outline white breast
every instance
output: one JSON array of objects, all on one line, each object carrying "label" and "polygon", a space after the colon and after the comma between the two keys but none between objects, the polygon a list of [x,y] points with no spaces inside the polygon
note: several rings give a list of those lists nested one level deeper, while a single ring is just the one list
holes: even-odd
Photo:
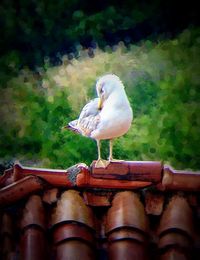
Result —
[{"label": "white breast", "polygon": [[100,121],[96,130],[91,133],[92,138],[101,140],[104,139],[111,139],[124,135],[129,129],[130,128],[133,117],[132,109],[131,108],[128,100],[125,93],[124,89],[119,90],[112,93],[106,101],[100,113]]}]

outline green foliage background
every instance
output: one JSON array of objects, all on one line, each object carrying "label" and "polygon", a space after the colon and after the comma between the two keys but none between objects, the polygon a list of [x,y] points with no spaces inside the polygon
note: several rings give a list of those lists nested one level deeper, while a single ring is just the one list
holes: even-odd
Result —
[{"label": "green foliage background", "polygon": [[[162,160],[177,168],[185,168],[200,169],[200,137],[199,133],[200,127],[200,95],[199,91],[200,81],[200,29],[189,28],[172,40],[162,40],[158,42],[145,40],[137,44],[130,44],[127,49],[121,41],[115,48],[106,47],[104,51],[96,47],[93,58],[88,57],[88,53],[79,46],[77,59],[61,54],[59,65],[53,67],[46,57],[44,66],[38,67],[36,73],[25,67],[14,77],[7,81],[7,87],[0,90],[1,113],[0,142],[0,157],[6,159],[14,158],[22,161],[23,163],[45,167],[66,168],[78,162],[84,162],[88,164],[97,157],[96,145],[94,141],[62,129],[65,124],[78,116],[81,108],[87,101],[95,96],[94,86],[97,78],[106,73],[115,73],[120,77],[126,87],[126,91],[132,106],[134,114],[133,124],[128,134],[116,140],[114,150],[115,157],[128,160]],[[103,142],[103,156],[107,157],[107,143]],[[77,12],[74,19],[79,19],[82,14]],[[17,58],[13,56],[14,63],[13,68],[17,62]]]}]

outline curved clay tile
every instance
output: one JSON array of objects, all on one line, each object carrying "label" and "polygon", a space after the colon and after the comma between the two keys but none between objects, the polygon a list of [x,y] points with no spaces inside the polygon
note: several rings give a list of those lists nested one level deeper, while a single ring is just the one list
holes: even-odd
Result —
[{"label": "curved clay tile", "polygon": [[179,191],[177,190],[190,191],[199,191],[200,189],[200,172],[185,171],[179,170],[175,170],[171,167],[167,165],[165,165],[163,171],[163,175],[161,189],[164,190],[174,190]]},{"label": "curved clay tile", "polygon": [[80,225],[75,223],[67,223],[65,224],[59,225],[54,229],[53,234],[53,239],[55,244],[57,244],[67,239],[80,239],[85,241],[93,246],[95,246],[94,233],[90,230],[85,226]]},{"label": "curved clay tile", "polygon": [[96,161],[94,161],[91,166],[91,175],[98,178],[99,177],[107,179],[114,179],[127,180],[132,181],[130,180],[157,183],[161,181],[162,173],[162,168],[163,166],[161,162],[155,161],[126,161],[112,162],[105,168],[96,168],[95,165]]},{"label": "curved clay tile", "polygon": [[178,195],[174,195],[169,202],[162,216],[159,227],[158,232],[159,235],[162,235],[162,233],[172,230],[176,229],[184,232],[189,236],[192,238],[194,233],[193,220],[193,213],[191,208],[186,198],[183,197]]},{"label": "curved clay tile", "polygon": [[23,213],[23,217],[21,221],[21,227],[22,229],[30,225],[36,225],[42,228],[45,228],[45,214],[43,205],[40,196],[36,195],[32,195],[28,200],[24,208]]},{"label": "curved clay tile", "polygon": [[36,176],[28,176],[7,186],[0,189],[0,206],[5,206],[16,203],[17,201],[26,197],[34,192],[36,192],[43,189],[45,185],[43,180],[42,180]]},{"label": "curved clay tile", "polygon": [[148,233],[148,221],[147,217],[145,213],[144,207],[139,198],[138,194],[130,191],[124,191],[116,194],[112,202],[112,205],[107,214],[106,229],[109,244],[108,245],[108,258],[112,260],[119,260],[124,259],[128,260],[135,259],[139,259],[141,260],[146,259],[146,248]]},{"label": "curved clay tile", "polygon": [[126,238],[127,239],[131,239],[138,240],[136,241],[143,243],[145,239],[144,238],[144,234],[137,231],[137,230],[125,227],[123,228],[117,229],[109,234],[108,239],[109,242],[113,242],[117,240],[121,240]]},{"label": "curved clay tile", "polygon": [[11,235],[12,233],[12,219],[11,215],[5,212],[4,212],[1,217],[1,224],[0,233],[2,237],[5,234]]},{"label": "curved clay tile", "polygon": [[13,220],[10,214],[6,213],[3,213],[1,220],[0,233],[1,248],[0,249],[0,255],[2,258],[3,259],[11,259],[8,257],[10,257],[14,249],[13,232]]},{"label": "curved clay tile", "polygon": [[162,255],[159,259],[162,260],[186,260],[191,259],[190,257],[185,254],[185,253],[178,250],[172,248],[172,249],[169,250]]},{"label": "curved clay tile", "polygon": [[21,237],[20,246],[21,246],[20,255],[20,259],[25,260],[41,260],[48,259],[47,256],[46,239],[43,231],[39,229],[32,227],[30,227],[24,231]]},{"label": "curved clay tile", "polygon": [[45,214],[41,199],[38,195],[34,195],[29,198],[29,199],[23,211],[23,215],[21,223],[21,227],[22,231],[20,244],[21,249],[20,252],[20,259],[38,260],[42,260],[47,259],[46,246],[46,240],[44,231],[45,223]]},{"label": "curved clay tile", "polygon": [[144,245],[137,242],[138,241],[130,240],[120,240],[110,244],[108,248],[108,259],[111,260],[120,260],[124,259],[128,260],[132,260],[136,259],[141,260],[146,260],[148,259],[147,254],[145,250]]},{"label": "curved clay tile", "polygon": [[65,241],[57,246],[55,252],[54,258],[52,259],[59,260],[80,260],[78,259],[87,260],[92,260],[96,259],[94,251],[90,246],[83,242],[78,240],[68,240],[70,241]]},{"label": "curved clay tile", "polygon": [[84,224],[92,228],[94,228],[94,219],[92,211],[88,206],[86,206],[84,202],[82,197],[80,196],[78,191],[72,190],[68,190],[62,194],[61,199],[57,202],[57,206],[52,216],[52,225],[54,225],[62,222],[71,221],[76,221],[76,222]]},{"label": "curved clay tile", "polygon": [[71,167],[66,170],[52,169],[41,168],[27,167],[23,166],[19,163],[16,163],[13,168],[13,177],[14,181],[18,180],[30,175],[35,175],[44,180],[50,184],[54,186],[73,187],[76,185],[76,176],[80,173],[88,173],[88,167],[84,164],[78,164]]},{"label": "curved clay tile", "polygon": [[191,254],[191,250],[193,242],[194,235],[193,218],[193,213],[186,198],[182,197],[178,195],[174,195],[171,199],[164,212],[161,219],[158,231],[159,237],[158,247],[161,249],[161,260],[170,259],[189,259],[187,256]]},{"label": "curved clay tile", "polygon": [[95,245],[94,218],[93,214],[90,207],[85,205],[82,197],[80,196],[78,191],[72,190],[68,190],[62,194],[61,199],[57,202],[57,206],[54,211],[52,215],[52,222],[53,228],[52,228],[54,248],[54,259],[60,260],[63,259],[82,259],[91,260],[95,259]]},{"label": "curved clay tile", "polygon": [[139,195],[133,192],[129,191],[124,191],[122,192],[118,192],[115,196],[112,202],[112,207],[108,210],[107,219],[106,231],[107,233],[117,228],[124,227],[131,227],[139,230],[142,232],[148,232],[148,221],[147,217],[145,213],[144,207],[139,198]]},{"label": "curved clay tile", "polygon": [[180,247],[189,247],[191,243],[191,241],[188,237],[178,233],[174,232],[169,232],[171,233],[167,233],[160,238],[158,246],[160,248],[165,248],[171,246],[178,245]]},{"label": "curved clay tile", "polygon": [[3,187],[8,185],[12,183],[13,181],[13,168],[12,168],[5,170],[3,175],[0,176],[0,187]]}]

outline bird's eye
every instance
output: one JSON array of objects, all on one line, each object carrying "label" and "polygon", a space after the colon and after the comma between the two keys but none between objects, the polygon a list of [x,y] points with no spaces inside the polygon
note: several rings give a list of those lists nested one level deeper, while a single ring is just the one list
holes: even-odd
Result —
[{"label": "bird's eye", "polygon": [[100,89],[100,94],[104,94],[105,90],[104,87],[104,83],[102,83]]}]

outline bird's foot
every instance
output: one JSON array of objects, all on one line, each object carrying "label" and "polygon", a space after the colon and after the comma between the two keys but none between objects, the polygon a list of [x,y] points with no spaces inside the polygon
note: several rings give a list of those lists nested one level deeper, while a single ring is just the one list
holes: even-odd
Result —
[{"label": "bird's foot", "polygon": [[95,164],[95,168],[106,168],[110,163],[111,162],[106,160],[100,159],[98,159]]}]

